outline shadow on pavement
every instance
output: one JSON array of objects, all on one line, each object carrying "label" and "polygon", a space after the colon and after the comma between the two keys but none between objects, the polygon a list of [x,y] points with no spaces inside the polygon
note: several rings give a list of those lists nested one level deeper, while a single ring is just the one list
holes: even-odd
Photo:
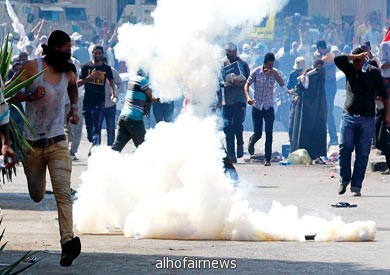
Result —
[{"label": "shadow on pavement", "polygon": [[5,210],[7,209],[18,210],[41,211],[57,211],[56,203],[53,194],[46,194],[43,200],[39,203],[35,203],[30,197],[28,193],[0,193],[0,208]]}]

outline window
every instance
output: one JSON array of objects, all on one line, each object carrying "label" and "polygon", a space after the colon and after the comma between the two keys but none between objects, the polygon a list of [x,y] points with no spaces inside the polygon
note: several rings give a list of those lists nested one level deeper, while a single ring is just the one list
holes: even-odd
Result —
[{"label": "window", "polygon": [[65,8],[65,12],[66,20],[71,21],[86,21],[87,19],[86,13],[84,8]]},{"label": "window", "polygon": [[44,18],[45,20],[52,21],[59,21],[60,16],[60,12],[61,12],[65,11],[60,7],[56,6],[40,6],[39,8],[39,12],[38,17],[42,19]]},{"label": "window", "polygon": [[59,12],[57,11],[40,10],[39,10],[39,18],[44,19],[50,21],[59,21]]}]

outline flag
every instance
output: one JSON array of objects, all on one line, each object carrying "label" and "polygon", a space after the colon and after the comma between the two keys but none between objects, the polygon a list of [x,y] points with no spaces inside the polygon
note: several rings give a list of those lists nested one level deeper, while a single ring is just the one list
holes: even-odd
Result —
[{"label": "flag", "polygon": [[9,1],[10,0],[6,0],[6,5],[8,14],[13,23],[12,24],[14,31],[15,32],[17,33],[22,37],[26,36],[23,24],[21,23],[14,10],[12,6]]},{"label": "flag", "polygon": [[390,41],[390,28],[389,28],[386,33],[384,37],[382,42]]}]

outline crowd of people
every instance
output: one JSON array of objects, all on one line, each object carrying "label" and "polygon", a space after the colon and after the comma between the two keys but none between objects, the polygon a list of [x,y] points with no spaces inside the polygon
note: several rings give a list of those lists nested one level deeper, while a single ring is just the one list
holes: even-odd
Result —
[{"label": "crowd of people", "polygon": [[[271,166],[274,120],[279,118],[289,135],[291,149],[306,148],[313,159],[320,161],[320,156],[326,153],[326,146],[339,145],[340,185],[338,193],[343,195],[350,183],[353,196],[360,196],[362,185],[373,138],[377,147],[383,151],[390,168],[390,148],[389,144],[390,110],[388,95],[390,91],[390,41],[386,40],[374,21],[361,24],[354,32],[348,23],[319,28],[302,21],[298,13],[290,18],[292,25],[280,48],[264,41],[241,41],[225,45],[225,56],[221,61],[222,78],[216,96],[217,106],[222,112],[227,158],[231,164],[243,157],[245,148],[250,155],[255,155],[255,145],[262,137],[264,120],[265,136],[265,166]],[[120,152],[131,138],[137,148],[144,140],[146,131],[143,119],[152,104],[156,121],[173,122],[173,102],[161,102],[153,94],[147,73],[140,69],[125,88],[119,73],[124,70],[116,59],[113,48],[117,42],[117,29],[94,36],[89,45],[77,31],[69,35],[59,29],[46,35],[41,33],[46,20],[40,20],[28,35],[15,42],[15,50],[8,78],[10,82],[15,81],[22,70],[26,73],[16,81],[21,82],[39,72],[45,70],[32,84],[8,100],[24,112],[34,133],[23,122],[17,109],[12,107],[9,111],[11,119],[19,125],[25,138],[34,150],[27,150],[27,155],[22,158],[11,149],[7,118],[0,126],[0,135],[2,143],[2,154],[8,161],[5,167],[12,167],[21,158],[31,198],[38,203],[44,198],[46,183],[46,170],[49,170],[58,210],[62,252],[60,264],[68,267],[81,252],[81,241],[73,234],[71,183],[72,160],[76,161],[84,120],[88,139],[91,144],[90,155],[95,147],[101,144],[102,125],[105,119],[107,131],[107,145]],[[336,92],[336,70],[342,71],[346,77],[346,96],[340,136],[338,136],[333,111]],[[253,132],[246,147],[243,136],[247,104],[252,106]],[[117,120],[116,105],[121,92],[125,93],[125,103]],[[353,172],[351,168],[351,155],[355,149],[356,155]],[[224,73],[228,69],[234,69],[236,73]],[[1,107],[5,100],[0,98]],[[116,124],[119,129],[115,135]]]},{"label": "crowd of people", "polygon": [[[255,144],[262,136],[264,120],[265,142],[265,166],[271,165],[273,123],[277,116],[288,133],[292,150],[302,148],[307,149],[310,156],[317,163],[324,163],[320,156],[326,155],[327,148],[333,145],[339,145],[340,184],[339,195],[345,194],[347,185],[351,184],[352,196],[360,196],[370,150],[375,145],[386,158],[387,166],[390,167],[389,142],[389,123],[388,94],[390,90],[389,72],[390,66],[389,33],[383,32],[377,21],[369,20],[356,27],[356,32],[346,23],[342,26],[335,24],[329,24],[334,28],[324,28],[320,31],[307,22],[302,24],[300,14],[295,14],[292,18],[293,26],[279,49],[268,47],[262,42],[256,44],[252,41],[240,41],[238,47],[231,43],[226,46],[226,57],[229,62],[223,61],[222,67],[238,62],[243,69],[241,74],[246,80],[240,82],[225,78],[221,90],[225,98],[223,109],[224,127],[228,157],[235,163],[242,155],[242,141],[241,132],[245,109],[238,105],[246,103],[252,106],[253,133],[247,145],[247,151],[252,156],[255,151]],[[346,96],[341,123],[340,135],[338,136],[333,110],[335,97],[337,92],[336,79],[337,70],[343,72],[346,78]],[[351,157],[354,150],[356,154],[353,172],[351,168]],[[249,87],[254,84],[253,97]],[[236,108],[234,115],[230,114],[232,109]],[[246,67],[251,68],[248,76]],[[383,174],[390,173],[388,168]],[[239,96],[245,93],[245,99]]]}]

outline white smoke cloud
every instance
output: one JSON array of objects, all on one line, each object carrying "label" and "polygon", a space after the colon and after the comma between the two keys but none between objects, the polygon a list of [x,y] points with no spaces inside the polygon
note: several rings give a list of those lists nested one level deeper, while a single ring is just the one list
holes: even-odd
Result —
[{"label": "white smoke cloud", "polygon": [[146,140],[133,154],[120,154],[102,146],[90,157],[88,169],[82,176],[82,182],[74,208],[74,218],[78,231],[85,233],[105,233],[119,228],[127,237],[146,238],[193,239],[266,240],[303,241],[307,233],[317,233],[316,240],[325,241],[352,241],[373,240],[375,236],[375,223],[370,221],[345,224],[340,217],[335,216],[328,219],[306,215],[301,218],[295,206],[283,206],[274,200],[268,213],[253,209],[234,189],[232,180],[225,176],[221,160],[224,155],[221,145],[221,132],[217,131],[216,117],[198,118],[190,114],[186,114],[179,117],[175,123],[161,123],[147,133]]},{"label": "white smoke cloud", "polygon": [[[217,126],[218,122],[216,116],[205,116],[197,117],[190,112],[180,116],[175,123],[161,123],[147,133],[145,142],[132,154],[120,154],[102,145],[90,158],[87,171],[82,175],[82,182],[74,208],[74,219],[77,229],[82,233],[103,233],[120,229],[127,237],[144,238],[255,240],[286,240],[303,241],[307,233],[316,233],[317,241],[358,241],[373,240],[375,236],[375,223],[371,221],[346,224],[337,216],[327,219],[307,215],[300,217],[296,206],[283,206],[275,200],[267,213],[254,209],[242,195],[246,192],[235,192],[231,179],[224,174],[222,159],[225,154],[221,147],[223,137]],[[261,20],[269,11],[276,12],[288,1],[262,0],[199,0],[195,1],[175,0],[160,0],[154,14],[155,22],[154,26],[124,25],[119,29],[119,43],[115,50],[117,56],[125,61],[131,70],[142,67],[151,74],[151,82],[161,98],[168,100],[181,97],[184,89],[189,89],[195,102],[205,113],[214,98],[223,50],[219,47],[225,36],[251,18]]]},{"label": "white smoke cloud", "polygon": [[[135,71],[140,66],[150,73],[150,79],[154,89],[163,100],[174,100],[180,98],[187,87],[192,91],[193,101],[199,103],[197,107],[204,108],[198,111],[205,113],[209,105],[215,98],[215,93],[218,88],[218,76],[221,64],[220,60],[223,56],[223,45],[231,31],[239,26],[245,26],[248,20],[259,21],[269,13],[274,13],[286,4],[288,0],[247,0],[239,2],[232,0],[217,0],[213,1],[205,0],[194,1],[172,0],[160,0],[153,14],[154,20],[154,26],[124,24],[119,29],[119,43],[115,48],[116,57],[121,60],[125,60],[130,71]],[[232,42],[239,43],[239,36]]]}]

